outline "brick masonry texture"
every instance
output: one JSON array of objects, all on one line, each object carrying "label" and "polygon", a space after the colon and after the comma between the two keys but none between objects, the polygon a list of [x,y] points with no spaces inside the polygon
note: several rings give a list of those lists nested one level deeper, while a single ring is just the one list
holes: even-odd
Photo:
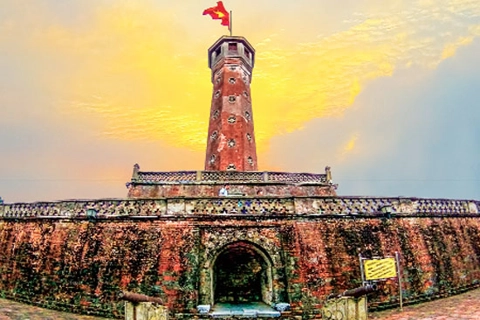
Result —
[{"label": "brick masonry texture", "polygon": [[140,167],[137,163],[133,169],[132,180],[127,183],[128,197],[136,199],[147,198],[193,197],[197,198],[210,197],[215,197],[219,194],[219,190],[225,185],[229,186],[229,194],[256,197],[260,196],[269,197],[304,196],[336,196],[336,186],[328,181],[331,177],[330,168],[325,168],[325,174],[302,173],[243,171],[189,171],[167,172],[140,172]]},{"label": "brick masonry texture", "polygon": [[[266,291],[270,290],[272,302],[289,302],[293,309],[286,317],[319,318],[321,307],[328,295],[361,285],[358,253],[367,256],[389,256],[396,251],[401,252],[405,301],[418,301],[446,295],[477,286],[480,278],[480,220],[477,214],[452,215],[448,214],[399,216],[388,218],[379,216],[284,214],[261,215],[249,214],[181,214],[171,217],[154,216],[134,217],[107,217],[87,220],[80,217],[49,219],[35,217],[7,218],[3,207],[3,218],[0,222],[0,290],[3,296],[54,308],[121,318],[124,304],[116,299],[119,290],[128,290],[162,298],[173,319],[191,319],[196,313],[196,305],[213,303],[212,293],[213,269],[216,257],[230,247],[249,246],[265,258],[271,273]],[[380,284],[380,290],[369,296],[370,307],[377,308],[398,304],[398,286],[393,280]]]},{"label": "brick masonry texture", "polygon": [[256,171],[258,167],[250,90],[250,84],[254,62],[254,49],[244,37],[221,37],[209,50],[209,66],[212,71],[213,90],[206,151],[205,170]]},{"label": "brick masonry texture", "polygon": [[[220,184],[179,184],[159,185],[133,184],[129,185],[128,198],[150,198],[173,197],[183,196],[188,197],[194,197],[200,194],[204,196],[208,196],[213,197],[217,196],[224,183]],[[228,183],[231,193],[254,196],[260,193],[267,196],[275,195],[276,196],[332,196],[336,195],[334,187],[323,185],[301,186],[293,184],[259,184],[255,185],[242,183]]]}]

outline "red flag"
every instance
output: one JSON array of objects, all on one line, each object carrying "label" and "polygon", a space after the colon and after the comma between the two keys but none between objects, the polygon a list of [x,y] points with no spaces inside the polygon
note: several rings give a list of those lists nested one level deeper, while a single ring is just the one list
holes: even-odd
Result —
[{"label": "red flag", "polygon": [[220,19],[221,21],[221,25],[230,27],[230,16],[228,12],[226,10],[222,2],[223,1],[217,1],[217,6],[209,8],[205,10],[204,9],[203,15],[209,14],[212,18],[213,19]]}]

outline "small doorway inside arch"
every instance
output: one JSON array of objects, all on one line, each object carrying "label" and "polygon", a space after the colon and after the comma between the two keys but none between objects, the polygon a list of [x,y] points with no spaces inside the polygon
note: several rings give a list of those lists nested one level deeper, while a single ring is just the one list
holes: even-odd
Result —
[{"label": "small doorway inside arch", "polygon": [[233,303],[248,302],[258,302],[262,301],[262,289],[267,283],[267,267],[265,261],[253,250],[243,246],[236,246],[226,250],[218,257],[214,268],[215,302],[229,302]]},{"label": "small doorway inside arch", "polygon": [[265,315],[274,316],[279,316],[280,314],[271,308],[272,298],[271,271],[271,265],[268,261],[266,255],[261,253],[259,249],[248,243],[242,242],[238,242],[228,246],[216,259],[213,269],[213,290],[214,310],[213,314],[217,316],[224,315],[252,315],[261,316]]}]

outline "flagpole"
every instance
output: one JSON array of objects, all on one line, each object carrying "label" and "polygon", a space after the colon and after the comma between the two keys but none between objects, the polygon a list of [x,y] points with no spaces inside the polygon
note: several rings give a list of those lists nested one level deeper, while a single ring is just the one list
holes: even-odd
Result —
[{"label": "flagpole", "polygon": [[231,37],[232,35],[232,26],[233,24],[232,11],[230,11],[230,18],[229,16],[230,20],[229,18],[230,22],[229,28],[230,34]]}]

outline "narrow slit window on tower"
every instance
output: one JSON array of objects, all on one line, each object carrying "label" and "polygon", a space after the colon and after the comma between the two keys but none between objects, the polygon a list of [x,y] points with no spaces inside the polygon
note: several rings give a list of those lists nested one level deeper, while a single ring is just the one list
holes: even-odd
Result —
[{"label": "narrow slit window on tower", "polygon": [[223,74],[222,70],[218,71],[215,75],[216,81],[217,84],[221,82],[222,78],[222,74]]},{"label": "narrow slit window on tower", "polygon": [[237,51],[237,43],[230,43],[229,42],[228,47],[229,52],[234,53],[238,52]]},{"label": "narrow slit window on tower", "polygon": [[219,47],[215,50],[215,54],[217,60],[218,59],[221,53],[221,47]]},{"label": "narrow slit window on tower", "polygon": [[218,135],[217,131],[214,131],[211,135],[211,139],[213,140],[217,140],[215,139],[219,136]]},{"label": "narrow slit window on tower", "polygon": [[251,55],[250,51],[246,48],[244,49],[245,55],[250,61]]}]

